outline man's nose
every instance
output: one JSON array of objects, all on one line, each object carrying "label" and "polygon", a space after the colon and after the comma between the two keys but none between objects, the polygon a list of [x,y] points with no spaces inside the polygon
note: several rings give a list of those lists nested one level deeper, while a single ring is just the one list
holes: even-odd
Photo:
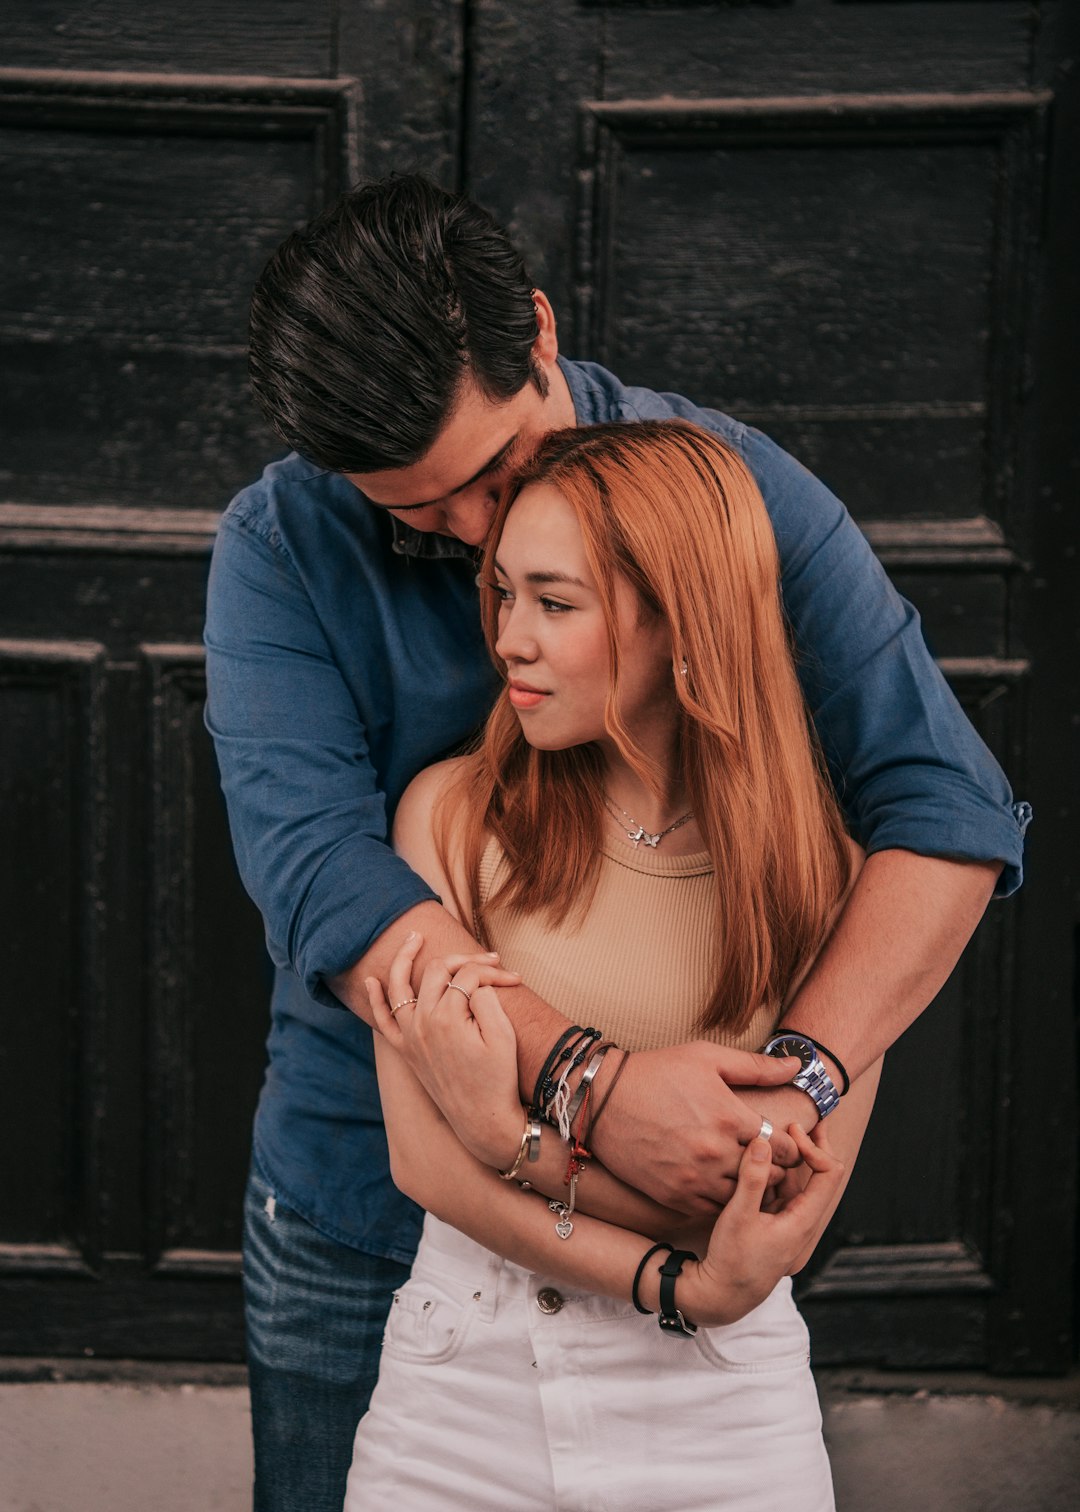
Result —
[{"label": "man's nose", "polygon": [[465,543],[476,546],[482,544],[487,536],[496,500],[495,496],[484,489],[479,489],[456,498],[445,507],[447,525],[452,534]]}]

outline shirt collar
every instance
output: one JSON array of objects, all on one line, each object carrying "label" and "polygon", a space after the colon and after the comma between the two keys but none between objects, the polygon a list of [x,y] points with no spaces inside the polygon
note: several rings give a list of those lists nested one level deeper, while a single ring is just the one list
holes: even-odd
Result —
[{"label": "shirt collar", "polygon": [[478,549],[456,538],[432,532],[419,532],[391,514],[391,523],[393,531],[392,550],[399,555],[420,559],[435,560],[455,559],[475,562],[479,560]]}]

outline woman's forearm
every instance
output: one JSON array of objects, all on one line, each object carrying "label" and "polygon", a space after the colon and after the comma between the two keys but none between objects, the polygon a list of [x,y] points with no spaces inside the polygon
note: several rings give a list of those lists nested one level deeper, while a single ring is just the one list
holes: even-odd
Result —
[{"label": "woman's forearm", "polygon": [[[498,1255],[574,1288],[629,1301],[639,1267],[638,1298],[646,1310],[658,1311],[662,1254],[649,1255],[652,1237],[576,1210],[570,1234],[561,1235],[545,1197],[504,1179],[465,1148],[402,1058],[381,1036],[376,1042],[378,1073],[388,1131],[392,1173],[399,1186],[429,1211]],[[762,1209],[770,1167],[769,1146],[763,1138],[752,1140],[741,1161],[736,1193],[697,1252],[702,1258],[687,1257],[679,1284],[679,1305],[694,1322],[707,1326],[736,1321],[764,1299],[821,1228],[844,1173],[817,1132],[813,1142],[794,1124],[791,1131],[813,1172],[805,1190],[767,1212]]]},{"label": "woman's forearm", "polygon": [[[574,1215],[572,1236],[564,1241],[555,1232],[556,1219],[542,1193],[523,1191],[515,1181],[506,1182],[466,1150],[400,1056],[382,1040],[376,1039],[376,1056],[394,1179],[399,1188],[428,1211],[501,1256],[563,1284],[625,1300],[630,1298],[635,1269],[652,1241],[651,1236],[592,1216],[581,1209]],[[552,1142],[528,1178],[541,1166],[545,1185],[563,1201],[562,1176]],[[657,1307],[658,1279],[651,1266],[639,1292],[644,1306]],[[596,1189],[621,1185],[600,1171],[589,1171],[582,1182],[597,1176]]]},{"label": "woman's forearm", "polygon": [[[702,1218],[691,1219],[663,1206],[620,1180],[594,1158],[585,1163],[576,1185],[575,1209],[639,1234],[650,1235],[656,1240],[677,1238],[684,1243],[688,1233],[701,1233]],[[571,1149],[554,1127],[543,1124],[540,1145],[540,1159],[523,1165],[518,1174],[519,1180],[527,1180],[539,1193],[563,1202],[569,1202],[568,1171]]]}]

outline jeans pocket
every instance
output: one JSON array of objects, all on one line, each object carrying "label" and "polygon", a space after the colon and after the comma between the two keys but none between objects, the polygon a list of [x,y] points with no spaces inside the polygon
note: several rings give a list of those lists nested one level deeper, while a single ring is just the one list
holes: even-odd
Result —
[{"label": "jeans pocket", "polygon": [[810,1344],[807,1326],[787,1290],[772,1295],[736,1323],[698,1331],[695,1342],[703,1358],[714,1367],[727,1373],[748,1375],[803,1370],[809,1365]]},{"label": "jeans pocket", "polygon": [[422,1280],[411,1279],[394,1294],[383,1339],[383,1351],[390,1356],[409,1363],[440,1364],[449,1360],[460,1350],[473,1310],[468,1303]]}]

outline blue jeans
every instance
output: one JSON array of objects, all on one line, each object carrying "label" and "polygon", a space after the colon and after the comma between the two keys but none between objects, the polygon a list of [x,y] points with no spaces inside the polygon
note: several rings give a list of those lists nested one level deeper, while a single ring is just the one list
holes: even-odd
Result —
[{"label": "blue jeans", "polygon": [[341,1512],[356,1427],[366,1408],[378,1374],[382,1335],[393,1292],[406,1281],[410,1268],[394,1261],[366,1255],[325,1236],[277,1200],[273,1190],[253,1162],[245,1200],[244,1235],[244,1290],[255,1459],[254,1512]]}]

